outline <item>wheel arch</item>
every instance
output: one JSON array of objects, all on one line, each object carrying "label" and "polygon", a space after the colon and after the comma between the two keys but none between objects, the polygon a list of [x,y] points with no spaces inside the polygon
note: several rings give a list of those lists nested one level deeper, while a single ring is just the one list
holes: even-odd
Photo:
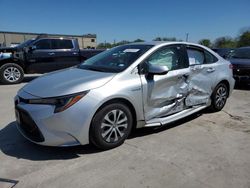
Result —
[{"label": "wheel arch", "polygon": [[121,103],[127,106],[130,110],[133,118],[133,122],[132,129],[135,129],[137,124],[137,117],[136,110],[133,104],[132,103],[132,102],[125,98],[119,97],[111,99],[110,99],[106,101],[98,107],[92,118],[93,119],[97,112],[105,106],[109,105],[110,104],[117,103]]},{"label": "wheel arch", "polygon": [[230,85],[229,81],[224,79],[225,80],[222,80],[219,82],[218,83],[215,87],[216,88],[219,84],[224,83],[226,86],[228,90],[228,96],[229,98],[229,94],[231,87],[230,89]]}]

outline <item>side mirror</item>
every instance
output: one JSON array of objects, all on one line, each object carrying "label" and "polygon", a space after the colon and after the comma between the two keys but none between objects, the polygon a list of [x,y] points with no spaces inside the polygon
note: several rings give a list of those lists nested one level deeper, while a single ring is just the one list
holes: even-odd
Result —
[{"label": "side mirror", "polygon": [[157,75],[164,75],[168,73],[169,71],[168,67],[167,66],[153,65],[149,64],[151,65],[148,65],[148,74]]},{"label": "side mirror", "polygon": [[154,65],[148,64],[148,66],[146,74],[146,78],[149,79],[153,79],[154,75],[164,75],[168,73],[169,72],[169,68],[166,66]]},{"label": "side mirror", "polygon": [[36,50],[37,49],[36,46],[30,46],[29,49],[30,52]]}]

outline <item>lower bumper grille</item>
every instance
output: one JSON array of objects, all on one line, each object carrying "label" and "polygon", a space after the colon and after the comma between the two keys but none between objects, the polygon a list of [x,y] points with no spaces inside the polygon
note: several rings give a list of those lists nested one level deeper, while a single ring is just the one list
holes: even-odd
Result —
[{"label": "lower bumper grille", "polygon": [[34,121],[27,112],[23,110],[16,107],[16,114],[18,121],[18,125],[20,129],[25,136],[31,140],[35,142],[43,142],[44,140],[44,138],[42,134]]}]

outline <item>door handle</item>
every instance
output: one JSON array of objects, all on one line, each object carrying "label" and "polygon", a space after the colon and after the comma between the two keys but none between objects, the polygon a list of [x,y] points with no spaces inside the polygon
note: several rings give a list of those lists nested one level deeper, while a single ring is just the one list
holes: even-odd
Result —
[{"label": "door handle", "polygon": [[215,70],[216,69],[211,67],[207,69],[207,72],[210,73],[214,72]]},{"label": "door handle", "polygon": [[78,53],[77,52],[73,52],[73,55],[77,55]]},{"label": "door handle", "polygon": [[53,52],[49,52],[48,55],[55,55],[55,53]]}]

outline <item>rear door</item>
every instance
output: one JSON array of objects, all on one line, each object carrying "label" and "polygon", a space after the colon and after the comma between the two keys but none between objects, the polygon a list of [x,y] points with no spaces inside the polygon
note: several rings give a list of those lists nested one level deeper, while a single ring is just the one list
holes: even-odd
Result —
[{"label": "rear door", "polygon": [[51,52],[55,54],[53,54],[54,59],[55,69],[60,69],[69,67],[74,66],[80,63],[80,59],[79,50],[78,46],[75,46],[72,39],[52,39],[52,48]]},{"label": "rear door", "polygon": [[186,47],[189,60],[190,70],[190,74],[189,81],[190,83],[189,94],[186,99],[186,104],[187,106],[191,106],[207,104],[209,101],[215,85],[216,83],[217,76],[218,72],[217,68],[216,63],[218,59],[205,49],[195,46],[190,45]]},{"label": "rear door", "polygon": [[[182,45],[172,45],[163,47],[157,50],[144,61],[141,65],[142,66],[140,76],[142,84],[143,93],[144,113],[145,119],[147,123],[151,120],[157,118],[161,118],[180,111],[185,108],[184,101],[186,96],[188,92],[188,79],[190,72],[187,56],[184,56],[185,51],[185,47]],[[153,78],[147,76],[146,68],[143,67],[151,64],[169,67],[169,72],[164,75],[154,75]]]}]

